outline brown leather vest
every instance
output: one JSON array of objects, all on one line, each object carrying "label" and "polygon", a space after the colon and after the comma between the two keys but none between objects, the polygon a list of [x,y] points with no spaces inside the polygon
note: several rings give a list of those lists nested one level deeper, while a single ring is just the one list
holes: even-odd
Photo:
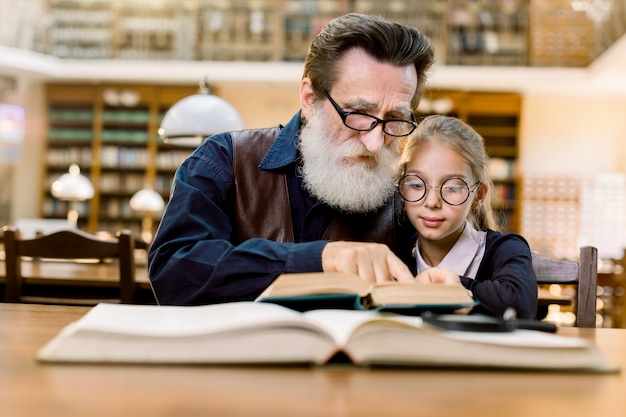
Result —
[{"label": "brown leather vest", "polygon": [[[233,166],[235,178],[234,227],[233,241],[239,243],[251,238],[262,238],[282,242],[294,242],[293,227],[286,176],[257,168],[280,132],[279,127],[263,129],[231,132],[233,143]],[[393,237],[394,205],[388,205],[374,214],[363,216],[357,216],[337,213],[332,219],[323,236],[323,240],[340,240],[384,243],[391,247]]]}]

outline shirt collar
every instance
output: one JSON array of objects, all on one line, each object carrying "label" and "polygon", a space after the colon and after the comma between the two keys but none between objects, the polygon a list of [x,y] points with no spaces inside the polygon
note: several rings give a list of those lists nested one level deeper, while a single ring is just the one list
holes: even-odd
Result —
[{"label": "shirt collar", "polygon": [[[462,233],[452,248],[437,267],[447,268],[453,271],[458,275],[467,277],[474,278],[484,255],[486,239],[486,232],[477,230],[473,228],[470,222],[466,220],[466,224]],[[419,239],[416,250],[417,270],[418,273],[431,267],[424,262],[419,250]]]},{"label": "shirt collar", "polygon": [[299,133],[301,126],[301,111],[298,111],[294,116],[285,126],[281,126],[281,131],[272,145],[259,165],[259,169],[270,170],[274,170],[279,169],[296,162],[298,158],[298,151]]}]

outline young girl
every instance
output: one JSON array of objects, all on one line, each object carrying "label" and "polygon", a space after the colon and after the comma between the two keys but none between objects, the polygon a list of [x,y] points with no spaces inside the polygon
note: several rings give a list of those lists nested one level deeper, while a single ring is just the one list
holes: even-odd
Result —
[{"label": "young girl", "polygon": [[404,202],[403,206],[408,218],[417,231],[417,239],[414,253],[416,260],[416,280],[420,282],[445,283],[459,282],[472,292],[473,296],[479,303],[471,312],[500,317],[508,307],[514,308],[518,318],[533,319],[536,314],[537,284],[532,265],[530,248],[525,239],[515,233],[499,233],[490,202],[493,185],[488,176],[488,157],[485,151],[483,138],[469,126],[457,118],[436,115],[427,117],[420,123],[415,133],[408,137],[400,162],[400,178],[397,183],[398,191]]}]

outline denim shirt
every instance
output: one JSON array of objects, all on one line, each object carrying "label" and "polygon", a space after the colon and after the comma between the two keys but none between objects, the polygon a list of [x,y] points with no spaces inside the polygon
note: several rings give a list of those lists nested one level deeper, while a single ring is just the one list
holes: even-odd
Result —
[{"label": "denim shirt", "polygon": [[292,185],[300,183],[295,168],[298,155],[297,144],[300,125],[300,111],[281,131],[259,168],[287,174],[294,223],[308,226],[293,227],[297,243],[276,242],[265,239],[251,239],[235,246],[230,241],[232,230],[231,218],[234,188],[232,139],[230,133],[221,133],[208,138],[178,169],[175,175],[170,199],[148,254],[149,275],[156,296],[160,304],[190,305],[254,299],[281,273],[311,272],[322,271],[321,253],[327,242],[319,240],[326,220],[324,206]]}]

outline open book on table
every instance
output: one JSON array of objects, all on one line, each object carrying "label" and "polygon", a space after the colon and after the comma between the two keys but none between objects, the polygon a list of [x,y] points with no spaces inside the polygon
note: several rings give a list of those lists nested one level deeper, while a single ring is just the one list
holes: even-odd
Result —
[{"label": "open book on table", "polygon": [[426,310],[437,312],[451,312],[461,308],[475,306],[475,302],[468,291],[462,285],[426,284],[399,282],[394,281],[369,285],[355,274],[341,273],[295,273],[280,275],[256,300],[278,304],[300,311],[307,311],[313,309],[368,309],[417,315]]},{"label": "open book on table", "polygon": [[240,302],[203,306],[186,307],[137,305],[99,304],[77,321],[70,324],[38,351],[37,359],[44,362],[247,364],[327,364],[336,355],[345,355],[354,365],[367,365],[506,368],[608,372],[614,370],[601,353],[589,341],[527,330],[516,330],[504,333],[486,333],[447,331],[428,326],[418,317],[371,311],[349,310],[315,310],[302,313],[270,303]]}]

